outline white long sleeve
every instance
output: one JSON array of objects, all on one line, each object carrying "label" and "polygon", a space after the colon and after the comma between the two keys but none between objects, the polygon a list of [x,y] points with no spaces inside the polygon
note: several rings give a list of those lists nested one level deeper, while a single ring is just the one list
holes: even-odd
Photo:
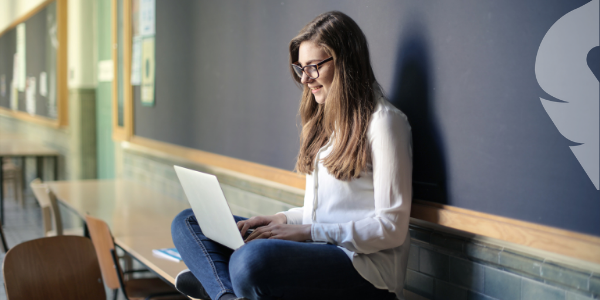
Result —
[{"label": "white long sleeve", "polygon": [[[371,253],[400,246],[404,242],[408,229],[411,204],[412,162],[411,134],[407,119],[399,110],[381,109],[373,115],[368,134],[372,151],[373,169],[372,178],[373,196],[369,198],[363,197],[365,185],[342,182],[337,183],[351,192],[351,196],[358,196],[358,199],[339,199],[339,201],[354,203],[352,210],[365,210],[366,217],[361,219],[335,223],[318,222],[312,224],[312,238],[316,241],[324,241],[341,246],[356,253]],[[318,197],[320,204],[326,205],[330,198],[338,198],[339,193],[337,185],[323,184],[319,181]],[[344,210],[330,211],[330,214],[342,215],[335,219],[346,219]],[[319,172],[319,180],[324,176],[324,168],[321,164]],[[365,175],[365,179],[372,176]],[[333,181],[329,177],[326,181]]]},{"label": "white long sleeve", "polygon": [[378,93],[377,104],[369,125],[368,134],[372,155],[372,172],[362,172],[360,178],[349,181],[342,181],[329,174],[321,161],[333,150],[331,143],[322,148],[317,155],[318,162],[313,173],[306,177],[307,181],[303,208],[296,208],[286,212],[289,224],[298,224],[299,213],[303,214],[301,224],[312,224],[311,231],[312,239],[336,245],[347,253],[359,273],[378,288],[386,288],[400,296],[402,292],[410,244],[408,232],[412,194],[412,143],[411,128],[405,115]]},{"label": "white long sleeve", "polygon": [[302,224],[303,216],[303,207],[298,207],[290,209],[287,211],[283,212],[286,216],[287,220],[287,224],[296,224],[294,225]]}]

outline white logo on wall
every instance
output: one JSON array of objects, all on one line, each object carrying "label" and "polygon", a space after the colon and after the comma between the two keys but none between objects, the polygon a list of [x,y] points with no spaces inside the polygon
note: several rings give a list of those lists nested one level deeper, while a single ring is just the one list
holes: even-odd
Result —
[{"label": "white logo on wall", "polygon": [[599,82],[587,64],[587,58],[590,50],[599,46],[600,34],[600,0],[594,0],[566,14],[553,24],[542,40],[536,57],[535,72],[538,83],[543,90],[562,102],[540,98],[541,103],[559,131],[564,137],[580,145],[570,147],[575,156],[596,188],[600,190],[600,87]]}]

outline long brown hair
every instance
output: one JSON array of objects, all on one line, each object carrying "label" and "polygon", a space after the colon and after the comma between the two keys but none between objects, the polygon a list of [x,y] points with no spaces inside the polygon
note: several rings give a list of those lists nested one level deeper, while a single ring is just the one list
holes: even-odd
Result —
[{"label": "long brown hair", "polygon": [[[308,86],[304,86],[299,112],[302,124],[301,145],[295,170],[305,174],[312,173],[314,169],[314,160],[319,149],[325,145],[333,134],[335,141],[331,152],[322,162],[331,175],[340,180],[349,180],[359,177],[362,170],[366,170],[371,158],[367,132],[370,119],[375,107],[374,85],[375,77],[371,66],[367,40],[360,28],[350,17],[338,11],[332,11],[321,14],[305,26],[289,44],[290,64],[298,61],[300,44],[305,41],[310,41],[321,47],[328,55],[332,56],[335,70],[332,85],[324,104],[317,104]],[[292,75],[299,84],[301,81],[290,67]]]}]

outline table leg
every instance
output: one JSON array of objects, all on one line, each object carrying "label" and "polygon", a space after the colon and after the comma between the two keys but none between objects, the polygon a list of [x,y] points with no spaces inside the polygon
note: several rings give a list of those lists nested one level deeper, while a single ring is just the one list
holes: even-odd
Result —
[{"label": "table leg", "polygon": [[58,178],[58,156],[54,156],[54,179],[52,180],[56,181],[60,180]]},{"label": "table leg", "polygon": [[4,159],[1,155],[0,157],[0,212],[1,224],[4,225],[4,208],[3,204],[4,198],[4,194],[3,187],[4,189],[3,174],[3,159]]},{"label": "table leg", "polygon": [[23,192],[24,194],[28,185],[27,183],[26,170],[26,157],[22,156],[21,159],[21,166],[23,185]]},{"label": "table leg", "polygon": [[43,157],[41,156],[37,156],[36,159],[36,174],[37,178],[40,178],[43,182]]},{"label": "table leg", "polygon": [[87,224],[84,220],[83,222],[83,236],[87,238],[91,238]]}]

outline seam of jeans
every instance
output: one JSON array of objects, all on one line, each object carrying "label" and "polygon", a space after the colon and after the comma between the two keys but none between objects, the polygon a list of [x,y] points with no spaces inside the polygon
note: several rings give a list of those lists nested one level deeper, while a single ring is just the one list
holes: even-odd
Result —
[{"label": "seam of jeans", "polygon": [[219,277],[213,262],[208,253],[208,252],[191,227],[189,220],[191,216],[187,218],[186,219],[186,224],[192,235],[194,239],[201,248],[205,256],[209,262],[213,271],[214,274],[221,288],[222,293],[227,290],[222,282]]}]

